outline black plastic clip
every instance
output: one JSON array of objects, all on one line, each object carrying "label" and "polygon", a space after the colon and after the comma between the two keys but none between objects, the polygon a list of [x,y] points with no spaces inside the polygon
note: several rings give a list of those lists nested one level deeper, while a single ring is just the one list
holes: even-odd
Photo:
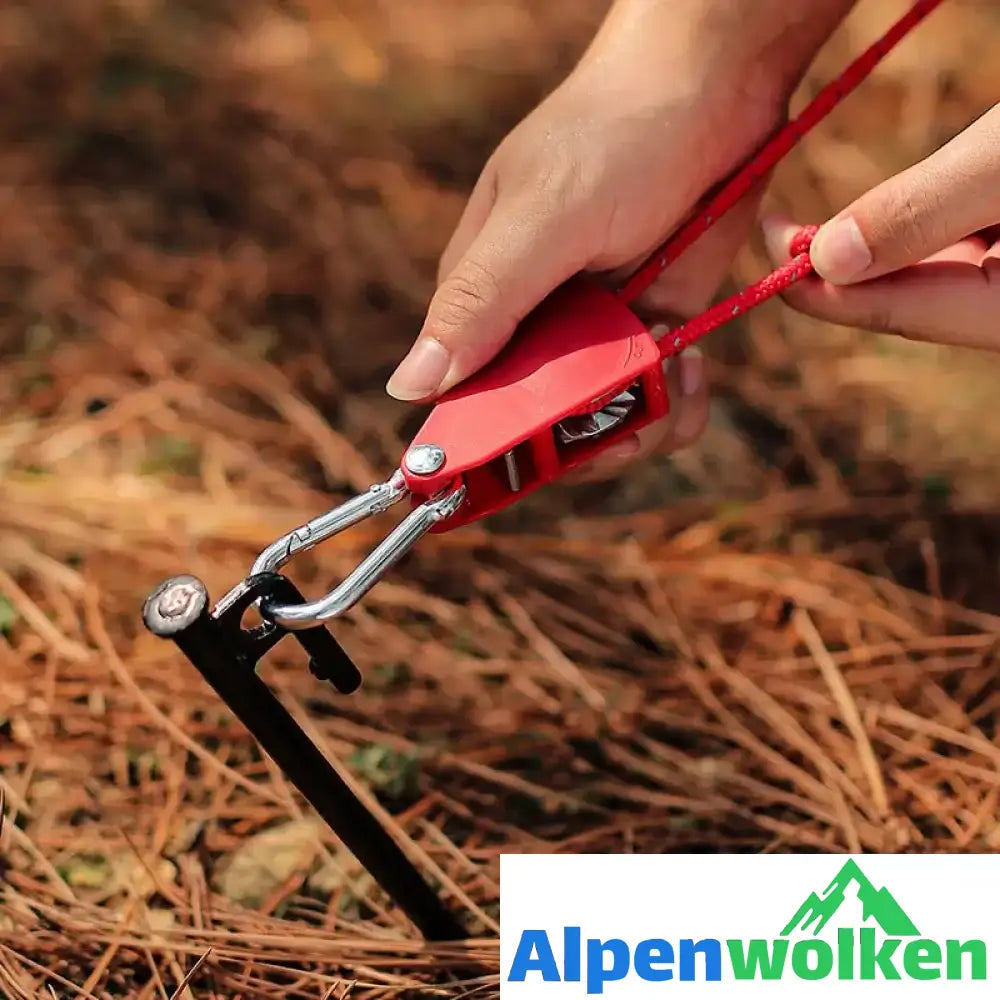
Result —
[{"label": "black plastic clip", "polygon": [[271,622],[245,629],[241,623],[246,610],[261,599],[283,603],[303,603],[303,596],[287,578],[275,573],[264,573],[249,578],[211,609],[207,589],[199,579],[186,575],[166,580],[147,598],[142,615],[146,626],[155,635],[173,640],[305,798],[429,941],[459,940],[468,936],[464,928],[373,814],[361,802],[256,672],[257,662],[285,636],[292,634],[310,656],[310,669],[317,678],[330,681],[341,694],[356,692],[362,679],[357,667],[325,626],[291,632]]}]

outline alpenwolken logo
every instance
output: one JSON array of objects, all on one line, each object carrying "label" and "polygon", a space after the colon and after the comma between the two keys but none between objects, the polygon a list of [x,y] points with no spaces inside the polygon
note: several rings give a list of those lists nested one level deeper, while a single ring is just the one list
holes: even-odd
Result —
[{"label": "alpenwolken logo", "polygon": [[811,893],[782,932],[785,937],[795,929],[806,930],[812,929],[814,934],[819,934],[844,903],[847,889],[852,883],[856,885],[858,898],[863,905],[863,920],[872,919],[879,925],[885,934],[903,937],[919,937],[919,932],[913,922],[886,888],[876,889],[854,860],[850,860],[842,868],[822,896]]},{"label": "alpenwolken logo", "polygon": [[[756,994],[764,984],[795,990],[797,996],[851,996],[860,987],[878,987],[878,996],[895,984],[908,1000],[914,989],[950,999],[970,995],[967,988],[987,982],[993,919],[983,930],[985,936],[941,935],[942,914],[935,911],[934,929],[923,934],[917,921],[923,918],[906,910],[888,886],[872,880],[861,867],[867,861],[814,855],[810,869],[818,862],[836,873],[822,890],[811,889],[789,918],[773,925],[772,937],[727,932],[752,922],[755,908],[776,913],[779,899],[795,892],[790,877],[763,882],[767,897],[735,882],[718,894],[722,907],[700,898],[698,919],[685,935],[669,932],[685,925],[682,900],[666,895],[661,917],[647,910],[639,922],[634,911],[627,914],[630,933],[606,934],[616,902],[607,898],[594,927],[585,919],[587,906],[573,907],[574,918],[554,928],[549,919],[518,928],[512,941],[501,898],[503,987],[504,997],[669,995],[671,989],[728,981],[733,987],[715,997]],[[727,911],[743,887],[751,898],[740,909],[739,922]],[[996,880],[998,860],[978,855]],[[756,862],[774,862],[746,856],[740,860],[749,875]],[[705,866],[711,864],[707,855],[683,860]],[[951,881],[957,892],[965,888],[967,877]],[[508,874],[502,870],[502,893],[508,891]],[[919,885],[907,893],[909,899],[920,897]],[[706,925],[709,921],[720,929],[714,935]],[[929,866],[942,856],[925,856]],[[907,870],[922,859],[911,856]],[[737,867],[730,856],[725,867]],[[648,988],[662,983],[655,993]]]}]

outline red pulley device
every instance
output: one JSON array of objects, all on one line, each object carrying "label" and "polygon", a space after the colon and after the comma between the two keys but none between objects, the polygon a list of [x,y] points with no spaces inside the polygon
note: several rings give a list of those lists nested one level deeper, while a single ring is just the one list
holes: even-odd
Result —
[{"label": "red pulley device", "polygon": [[489,365],[440,399],[404,456],[402,471],[406,485],[415,499],[435,496],[459,480],[466,486],[465,500],[452,517],[436,526],[438,531],[467,523],[504,508],[518,498],[554,480],[636,430],[666,415],[669,406],[657,343],[631,309],[613,293],[582,277],[563,285],[524,321],[507,348]]}]

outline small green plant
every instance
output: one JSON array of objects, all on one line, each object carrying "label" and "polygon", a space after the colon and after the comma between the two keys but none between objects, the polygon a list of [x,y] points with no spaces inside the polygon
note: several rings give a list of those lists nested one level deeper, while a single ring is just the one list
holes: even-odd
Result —
[{"label": "small green plant", "polygon": [[140,472],[145,475],[172,473],[183,475],[195,475],[198,469],[199,459],[199,451],[191,441],[181,438],[165,435],[152,440],[148,455],[140,467]]},{"label": "small green plant", "polygon": [[416,754],[400,752],[390,747],[378,744],[372,744],[358,749],[350,756],[349,761],[354,770],[375,789],[393,798],[407,798],[416,795],[419,789],[420,761]]}]

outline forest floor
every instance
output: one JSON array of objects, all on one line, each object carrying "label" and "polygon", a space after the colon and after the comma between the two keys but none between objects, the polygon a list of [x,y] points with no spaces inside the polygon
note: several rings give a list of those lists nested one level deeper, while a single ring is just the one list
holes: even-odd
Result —
[{"label": "forest floor", "polygon": [[[698,446],[601,486],[550,489],[487,524],[428,539],[337,628],[366,677],[361,694],[339,698],[311,677],[293,648],[278,647],[264,674],[341,770],[377,808],[450,905],[466,914],[472,941],[431,948],[374,887],[177,651],[141,628],[142,599],[165,576],[191,571],[222,595],[270,540],[392,470],[420,415],[384,396],[383,382],[418,327],[440,250],[491,147],[572,63],[605,5],[524,0],[317,0],[197,4],[190,0],[8,1],[0,7],[0,761],[3,798],[0,995],[17,997],[347,998],[496,996],[499,851],[991,851],[999,849],[1000,426],[991,420],[999,371],[996,359],[823,326],[774,303],[709,339],[709,372],[716,394],[710,430]],[[996,4],[951,0],[778,170],[769,201],[810,222],[941,143],[995,101]],[[352,531],[294,563],[293,578],[312,595],[339,579],[386,529],[389,518]],[[826,49],[802,90],[814,91],[907,5],[868,0]],[[741,252],[732,281],[746,283],[767,267],[758,240]]]}]

